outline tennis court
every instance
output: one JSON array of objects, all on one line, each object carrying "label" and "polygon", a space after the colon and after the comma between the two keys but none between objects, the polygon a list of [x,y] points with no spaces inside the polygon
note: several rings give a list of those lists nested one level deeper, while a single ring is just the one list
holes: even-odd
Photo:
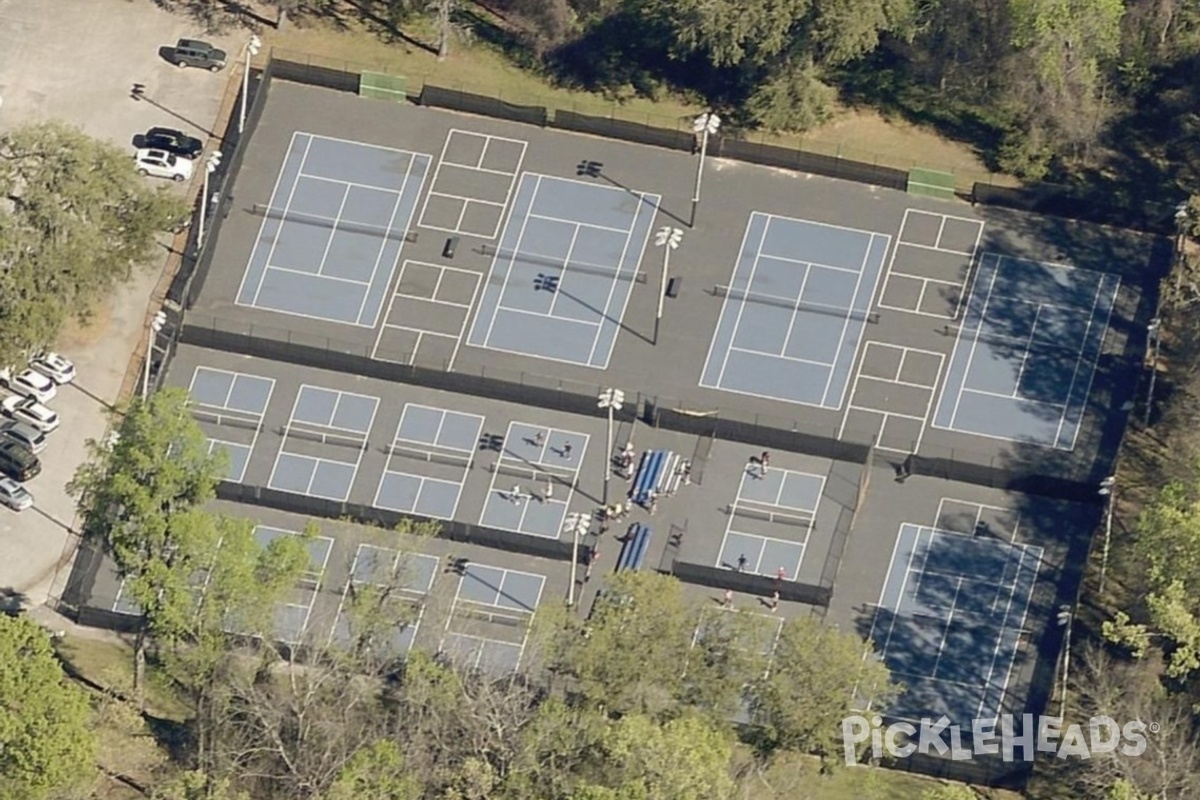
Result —
[{"label": "tennis court", "polygon": [[[347,500],[363,456],[379,402],[379,398],[304,384],[300,387],[283,432],[283,440],[268,482],[270,488],[343,502]],[[340,449],[344,456],[332,458],[330,444]]]},{"label": "tennis court", "polygon": [[735,500],[728,508],[728,522],[716,565],[749,573],[796,580],[824,488],[825,477],[772,467],[764,473],[759,464],[748,464],[742,472]]},{"label": "tennis court", "polygon": [[988,253],[982,255],[961,326],[957,331],[946,380],[934,418],[935,427],[1011,441],[1027,442],[1064,450],[1073,450],[1079,433],[1093,379],[1120,284],[1117,275]]},{"label": "tennis court", "polygon": [[439,519],[451,519],[455,516],[464,482],[472,464],[485,420],[482,416],[412,403],[404,406],[373,503],[377,507]]},{"label": "tennis court", "polygon": [[891,238],[885,234],[754,212],[750,217],[729,286],[714,286],[714,294],[725,298],[700,381],[700,386],[835,410],[841,407],[866,323],[876,320],[870,308]]},{"label": "tennis court", "polygon": [[[410,553],[370,544],[359,543],[331,634],[333,641],[347,647],[367,646],[380,656],[401,657],[410,651],[424,617],[425,601],[435,581],[440,562],[437,557],[421,553]],[[403,619],[405,624],[380,626],[376,620],[378,610],[389,621]]]},{"label": "tennis court", "polygon": [[470,562],[463,568],[440,648],[441,653],[467,669],[478,669],[493,675],[511,674],[519,668],[528,635],[528,628],[541,598],[545,582],[543,575]]},{"label": "tennis court", "polygon": [[225,480],[242,483],[252,453],[262,429],[264,416],[274,389],[275,380],[265,377],[201,366],[194,370],[188,389],[192,403],[192,412],[205,431],[209,444],[209,453],[222,449],[228,454],[229,462]]},{"label": "tennis court", "polygon": [[[312,536],[305,544],[308,557],[308,568],[291,591],[289,597],[278,604],[275,615],[275,632],[280,641],[290,644],[299,644],[304,637],[334,545],[334,539],[324,536]],[[262,525],[255,527],[254,537],[260,547],[267,548],[277,539],[292,536],[306,536],[299,532]]]},{"label": "tennis court", "polygon": [[376,324],[431,161],[428,155],[299,132],[294,132],[268,206],[254,209],[264,217],[235,301],[239,305],[371,328]]},{"label": "tennis court", "polygon": [[555,539],[559,537],[574,493],[579,473],[590,437],[586,434],[527,423],[511,421],[506,432],[501,453],[495,464],[487,498],[479,522],[483,526]]},{"label": "tennis court", "polygon": [[1041,560],[1041,548],[1018,544],[985,535],[969,535],[912,524],[901,525],[870,636],[895,679],[905,685],[906,691],[888,710],[889,715],[913,721],[947,716],[953,724],[969,727],[975,719],[993,720],[1000,714],[1008,689]]},{"label": "tennis court", "polygon": [[658,207],[660,197],[615,187],[527,172],[522,175],[480,302],[479,309],[467,341],[469,345],[602,369],[607,368]]}]

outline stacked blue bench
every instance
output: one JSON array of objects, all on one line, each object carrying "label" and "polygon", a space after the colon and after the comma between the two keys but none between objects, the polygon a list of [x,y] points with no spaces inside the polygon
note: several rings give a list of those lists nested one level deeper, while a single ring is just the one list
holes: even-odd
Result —
[{"label": "stacked blue bench", "polygon": [[657,495],[670,494],[677,488],[680,478],[680,456],[670,451],[648,450],[643,453],[633,480],[633,486],[630,492],[630,498],[633,503],[645,506],[649,504],[652,493]]},{"label": "stacked blue bench", "polygon": [[613,571],[630,570],[635,571],[640,569],[645,557],[652,534],[651,526],[641,523],[634,523],[630,528],[624,540]]}]

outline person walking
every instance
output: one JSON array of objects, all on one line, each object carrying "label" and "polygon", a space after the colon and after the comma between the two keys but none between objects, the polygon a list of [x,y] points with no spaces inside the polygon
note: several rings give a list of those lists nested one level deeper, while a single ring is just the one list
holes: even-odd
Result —
[{"label": "person walking", "polygon": [[723,596],[723,607],[728,608],[732,608],[733,604],[733,593],[731,589],[726,589]]},{"label": "person walking", "polygon": [[515,505],[520,503],[522,497],[520,484],[515,484],[509,494],[509,501]]},{"label": "person walking", "polygon": [[545,497],[546,500],[550,500],[553,496],[553,478],[547,478],[547,482],[546,486]]},{"label": "person walking", "polygon": [[768,472],[770,461],[770,453],[764,450],[760,456],[760,468],[761,474],[765,476]]},{"label": "person walking", "polygon": [[743,572],[747,562],[747,558],[744,554],[740,554],[737,559],[737,563],[736,572]]},{"label": "person walking", "polygon": [[573,448],[572,444],[569,441],[564,443],[561,453],[563,458],[569,459]]},{"label": "person walking", "polygon": [[780,595],[778,591],[774,591],[769,606],[771,613],[775,613],[777,611],[780,599]]}]

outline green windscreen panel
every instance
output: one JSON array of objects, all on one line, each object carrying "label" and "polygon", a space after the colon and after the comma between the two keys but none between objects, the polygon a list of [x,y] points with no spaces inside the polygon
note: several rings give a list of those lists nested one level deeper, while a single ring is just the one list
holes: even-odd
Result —
[{"label": "green windscreen panel", "polygon": [[909,171],[907,190],[909,194],[913,195],[950,200],[955,198],[955,177],[953,173],[915,167]]},{"label": "green windscreen panel", "polygon": [[370,71],[364,71],[360,73],[359,96],[397,102],[405,102],[407,95],[407,81],[405,77]]}]

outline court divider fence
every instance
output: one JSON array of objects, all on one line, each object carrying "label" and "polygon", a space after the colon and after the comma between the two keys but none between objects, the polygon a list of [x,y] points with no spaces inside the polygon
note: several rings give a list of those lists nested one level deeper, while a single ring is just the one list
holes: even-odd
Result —
[{"label": "court divider fence", "polygon": [[[406,520],[431,521],[440,526],[439,537],[447,540],[536,557],[570,562],[574,545],[568,539],[555,539],[503,530],[458,521],[432,520],[413,513],[394,511],[356,503],[342,502],[263,487],[225,481],[217,486],[217,499],[325,519],[348,521],[390,530],[395,529]],[[582,546],[579,550],[579,564],[586,564],[588,552]]]},{"label": "court divider fence", "polygon": [[[423,365],[373,359],[370,347],[284,329],[238,322],[189,311],[180,334],[180,343],[319,369],[595,417],[607,415],[596,403],[605,387],[530,373],[484,367],[477,372],[448,371],[444,363]],[[867,463],[877,429],[828,428],[797,417],[792,419],[720,409],[695,410],[683,401],[631,393],[628,401],[614,417],[623,423],[639,419],[652,426],[683,433],[861,464]],[[1081,502],[1099,502],[1089,465],[1051,455],[1034,458],[989,454],[922,443],[920,456],[905,456],[900,452],[878,452],[873,461],[896,471]]]},{"label": "court divider fence", "polygon": [[1165,236],[1175,235],[1175,205],[1124,197],[1110,190],[1101,194],[1095,189],[1043,183],[1031,184],[1017,188],[998,186],[977,182],[972,187],[970,198],[971,202],[1045,215],[1120,227]]},{"label": "court divider fence", "polygon": [[671,563],[670,574],[683,582],[769,598],[775,592],[779,593],[780,600],[801,603],[822,608],[828,607],[832,592],[831,588],[785,580],[778,580],[774,577],[741,572],[722,567],[709,566],[676,560]]}]

